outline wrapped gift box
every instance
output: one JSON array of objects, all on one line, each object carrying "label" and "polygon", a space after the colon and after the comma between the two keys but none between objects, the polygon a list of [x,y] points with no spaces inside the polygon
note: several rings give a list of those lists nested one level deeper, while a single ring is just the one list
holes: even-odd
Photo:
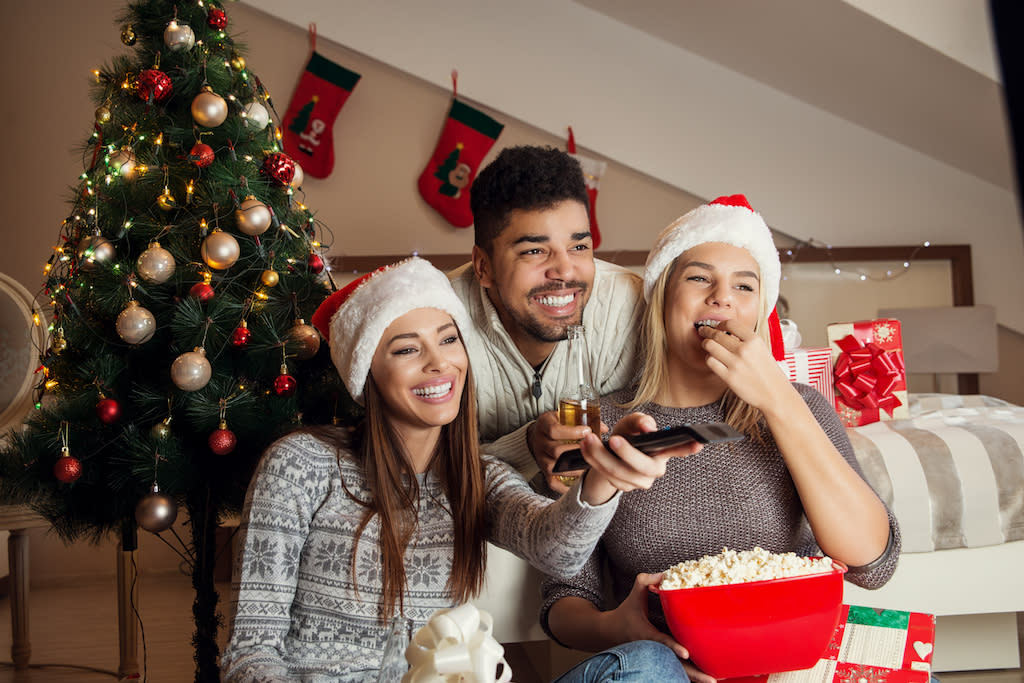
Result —
[{"label": "wrapped gift box", "polygon": [[777,362],[791,382],[798,382],[810,385],[819,391],[833,405],[835,401],[833,388],[832,353],[830,348],[809,348],[799,347],[785,353],[785,358]]},{"label": "wrapped gift box", "polygon": [[813,668],[759,676],[729,679],[733,683],[927,683],[930,679],[935,629],[935,616],[930,614],[844,605],[833,637],[821,659]]},{"label": "wrapped gift box", "polygon": [[893,319],[869,320],[827,325],[827,334],[832,355],[834,383],[834,394],[836,410],[844,424],[849,427],[864,425],[881,420],[908,418],[906,375],[903,357],[900,321]]}]

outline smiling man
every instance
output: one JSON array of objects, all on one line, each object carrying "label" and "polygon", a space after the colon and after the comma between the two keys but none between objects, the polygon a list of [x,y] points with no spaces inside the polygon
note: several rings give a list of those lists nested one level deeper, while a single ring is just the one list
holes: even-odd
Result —
[{"label": "smiling man", "polygon": [[628,270],[594,258],[586,188],[579,163],[566,153],[551,147],[519,146],[504,149],[477,177],[470,190],[475,234],[472,261],[449,274],[456,292],[469,310],[477,335],[468,348],[476,384],[481,438],[490,452],[514,465],[528,478],[541,469],[553,490],[563,492],[567,486],[550,472],[556,456],[585,434],[587,428],[559,426],[555,410],[562,383],[568,325],[584,324],[597,391],[602,395],[626,387],[635,377],[639,355],[635,344],[643,307],[640,278]]}]

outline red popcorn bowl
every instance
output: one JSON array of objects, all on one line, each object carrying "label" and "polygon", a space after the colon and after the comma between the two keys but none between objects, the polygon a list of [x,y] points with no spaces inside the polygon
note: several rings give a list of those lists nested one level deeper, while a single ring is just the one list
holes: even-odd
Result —
[{"label": "red popcorn bowl", "polygon": [[669,629],[676,640],[689,650],[692,664],[715,678],[753,676],[813,667],[824,653],[837,626],[843,601],[843,576],[847,568],[834,560],[829,572],[733,584],[662,590],[655,586],[648,588],[659,596]]}]

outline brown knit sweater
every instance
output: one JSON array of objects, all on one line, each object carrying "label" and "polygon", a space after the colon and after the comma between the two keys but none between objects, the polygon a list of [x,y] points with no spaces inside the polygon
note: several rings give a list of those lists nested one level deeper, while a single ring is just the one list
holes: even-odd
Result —
[{"label": "brown knit sweater", "polygon": [[[583,571],[569,580],[546,579],[542,587],[541,625],[550,636],[548,613],[555,601],[568,596],[584,597],[602,610],[614,609],[628,594],[638,573],[658,573],[682,561],[717,554],[724,548],[746,550],[758,546],[777,553],[792,551],[805,556],[821,555],[808,524],[794,483],[769,431],[765,429],[765,446],[753,440],[706,445],[697,455],[669,460],[666,474],[648,489],[624,493],[617,512]],[[863,478],[846,433],[832,406],[812,386],[793,384],[840,453]],[[893,513],[889,510],[890,540],[886,553],[865,568],[850,568],[845,579],[870,590],[884,585],[895,571],[900,551],[899,529]],[[721,401],[700,407],[680,409],[648,404],[635,409],[652,416],[661,428],[687,423],[724,421]],[[632,399],[633,390],[612,394],[602,399],[602,420],[612,426],[628,412],[618,405]],[[657,597],[651,594],[649,617],[655,626],[667,632]]]}]

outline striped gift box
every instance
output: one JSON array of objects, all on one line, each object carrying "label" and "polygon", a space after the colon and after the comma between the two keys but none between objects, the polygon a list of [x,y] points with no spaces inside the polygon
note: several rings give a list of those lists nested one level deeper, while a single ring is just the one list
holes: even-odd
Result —
[{"label": "striped gift box", "polygon": [[833,405],[835,404],[833,379],[832,374],[832,354],[830,348],[809,348],[799,347],[791,351],[787,351],[784,359],[777,362],[791,382],[798,382],[812,386],[816,389]]}]

